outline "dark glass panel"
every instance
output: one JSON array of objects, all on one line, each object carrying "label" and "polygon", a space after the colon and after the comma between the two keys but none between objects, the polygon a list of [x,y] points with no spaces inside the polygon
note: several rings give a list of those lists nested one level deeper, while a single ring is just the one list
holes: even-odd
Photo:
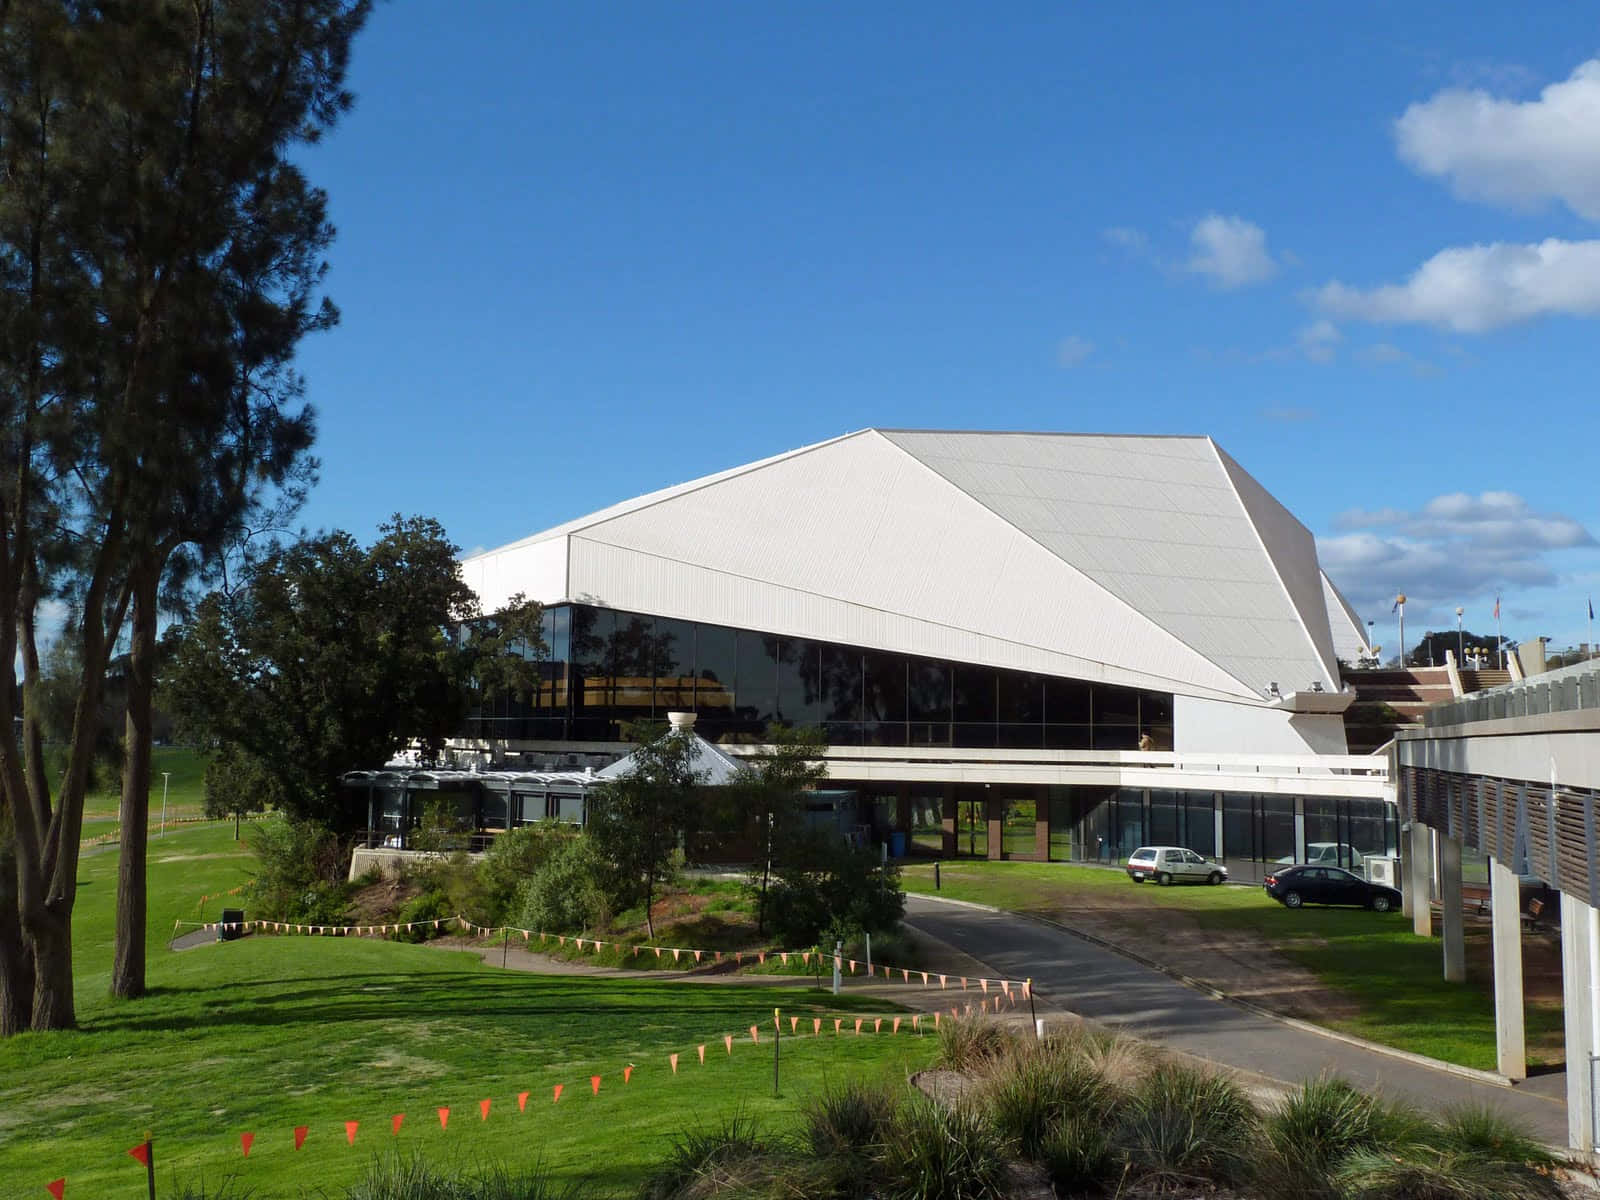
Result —
[{"label": "dark glass panel", "polygon": [[650,720],[653,713],[653,695],[656,664],[654,621],[650,617],[624,613],[617,613],[610,648],[610,663],[614,690],[613,715],[620,721]]},{"label": "dark glass panel", "polygon": [[878,746],[906,746],[907,732],[906,722],[901,721],[889,721],[877,722],[869,721],[862,724],[862,734],[863,744]]},{"label": "dark glass panel", "polygon": [[1254,861],[1259,856],[1257,831],[1254,814],[1254,803],[1258,797],[1246,794],[1224,792],[1222,796],[1223,816],[1223,844],[1222,851],[1227,860]]},{"label": "dark glass panel", "polygon": [[798,727],[816,724],[826,717],[826,708],[822,700],[820,677],[820,647],[818,643],[801,639],[782,639],[777,648],[777,695],[780,718],[786,723]]},{"label": "dark glass panel", "polygon": [[1042,724],[1044,719],[1043,704],[1043,677],[1029,673],[1002,671],[998,673],[998,694],[997,715],[1001,724]]},{"label": "dark glass panel", "polygon": [[[996,672],[989,668],[961,665],[956,665],[953,670],[953,690],[954,720],[968,725],[994,722],[996,718]],[[960,742],[964,745],[980,745],[984,743]]]},{"label": "dark glass panel", "polygon": [[1133,689],[1096,683],[1093,690],[1094,720],[1095,725],[1124,725],[1137,726],[1139,719],[1139,693]]},{"label": "dark glass panel", "polygon": [[822,726],[830,746],[858,746],[862,744],[862,728],[860,722],[851,721],[845,722],[827,721]]},{"label": "dark glass panel", "polygon": [[1216,857],[1215,794],[1208,792],[1187,791],[1182,793],[1186,825],[1184,845],[1207,857]]},{"label": "dark glass panel", "polygon": [[1036,723],[1023,723],[1013,724],[1003,723],[997,726],[997,743],[1000,748],[1033,749],[1043,749],[1044,726]]},{"label": "dark glass panel", "polygon": [[571,650],[571,606],[562,605],[547,609],[545,615],[548,620],[549,628],[546,636],[551,648],[551,660],[548,678],[548,702],[546,706],[556,712],[564,714],[568,706],[568,679],[570,674]]},{"label": "dark glass panel", "polygon": [[1179,829],[1179,812],[1176,793],[1164,790],[1155,790],[1150,792],[1148,819],[1148,841],[1154,845],[1176,846],[1185,844]]},{"label": "dark glass panel", "polygon": [[963,748],[994,748],[996,744],[996,726],[992,723],[962,723],[958,722],[953,725],[953,745]]},{"label": "dark glass panel", "polygon": [[1092,685],[1084,681],[1052,678],[1047,678],[1045,682],[1045,718],[1051,725],[1087,725],[1091,720],[1091,707]]},{"label": "dark glass panel", "polygon": [[[614,611],[583,605],[573,607],[571,633],[573,672],[573,708],[588,715],[608,709],[612,702],[609,671],[609,655],[615,628]],[[586,732],[580,736],[587,740],[606,737]]]},{"label": "dark glass panel", "polygon": [[[906,689],[907,667],[906,659],[899,655],[868,651],[862,653],[864,672],[864,720],[880,722],[903,722],[906,718]],[[903,744],[903,732],[900,742],[885,744]]]},{"label": "dark glass panel", "polygon": [[1171,695],[1153,692],[1141,692],[1140,697],[1140,723],[1145,726],[1165,726],[1170,727],[1173,723],[1173,701]]},{"label": "dark glass panel", "polygon": [[908,663],[907,692],[907,714],[909,719],[915,721],[946,722],[951,719],[951,670],[948,664],[928,660],[914,659]]},{"label": "dark glass panel", "polygon": [[1117,839],[1114,860],[1125,860],[1136,848],[1151,843],[1145,831],[1142,793],[1135,789],[1118,789],[1114,804],[1114,831]]},{"label": "dark glass panel", "polygon": [[777,639],[756,632],[740,631],[738,635],[738,661],[739,673],[736,697],[736,710],[740,721],[748,728],[759,731],[778,719],[777,687],[778,673],[775,658],[778,646]]},{"label": "dark glass panel", "polygon": [[1264,795],[1260,799],[1260,834],[1261,856],[1266,863],[1273,863],[1280,858],[1290,862],[1296,860],[1293,799],[1289,797]]},{"label": "dark glass panel", "polygon": [[927,745],[948,746],[952,744],[952,734],[951,725],[949,721],[931,722],[919,722],[913,721],[908,726],[907,742],[911,745]]},{"label": "dark glass panel", "polygon": [[1049,749],[1076,750],[1092,748],[1091,728],[1088,724],[1072,725],[1052,724],[1045,726],[1045,747]]},{"label": "dark glass panel", "polygon": [[737,680],[737,634],[734,629],[698,623],[696,630],[696,695],[695,708],[702,718],[709,717],[732,718],[734,711],[734,698]]},{"label": "dark glass panel", "polygon": [[657,719],[664,719],[669,711],[694,711],[695,629],[693,622],[659,617],[654,625],[655,712]]},{"label": "dark glass panel", "polygon": [[1138,731],[1135,725],[1118,725],[1104,726],[1097,723],[1093,730],[1094,750],[1136,750],[1138,746]]},{"label": "dark glass panel", "polygon": [[862,718],[862,658],[860,650],[824,643],[821,649],[820,671],[823,701],[829,722],[859,722]]}]

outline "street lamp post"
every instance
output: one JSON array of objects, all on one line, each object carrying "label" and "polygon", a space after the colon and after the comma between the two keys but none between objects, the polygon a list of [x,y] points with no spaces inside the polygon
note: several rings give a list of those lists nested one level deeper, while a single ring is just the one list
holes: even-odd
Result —
[{"label": "street lamp post", "polygon": [[160,829],[160,833],[164,835],[164,830],[167,817],[167,804],[170,776],[170,772],[163,771],[163,798],[162,815]]},{"label": "street lamp post", "polygon": [[1464,664],[1463,620],[1463,606],[1457,606],[1455,612],[1458,623],[1458,659],[1457,663],[1458,669],[1464,669]]},{"label": "street lamp post", "polygon": [[1372,619],[1368,619],[1367,624],[1369,632],[1368,647],[1369,654],[1376,655],[1375,646],[1375,621]]},{"label": "street lamp post", "polygon": [[1404,609],[1406,598],[1405,593],[1399,593],[1396,598],[1395,605],[1395,610],[1398,614],[1399,660],[1400,667],[1404,669],[1405,665]]}]

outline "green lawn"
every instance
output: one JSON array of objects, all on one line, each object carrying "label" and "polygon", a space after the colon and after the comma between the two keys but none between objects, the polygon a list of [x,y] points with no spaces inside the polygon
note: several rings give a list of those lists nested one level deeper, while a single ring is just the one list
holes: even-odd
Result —
[{"label": "green lawn", "polygon": [[[159,826],[162,812],[163,782],[162,772],[168,772],[167,789],[167,815],[169,827],[179,820],[192,820],[202,815],[204,798],[203,784],[206,760],[198,751],[182,747],[156,747],[153,753],[150,799],[150,822],[152,830]],[[120,808],[120,776],[114,771],[101,768],[100,785],[85,798],[84,833],[87,839],[114,833]]]},{"label": "green lawn", "polygon": [[[1440,941],[1415,937],[1408,919],[1398,913],[1377,914],[1360,910],[1310,907],[1291,912],[1268,898],[1259,887],[1138,887],[1119,871],[1055,864],[966,862],[941,865],[942,887],[938,894],[1073,923],[1073,897],[1090,897],[1099,904],[1113,898],[1124,921],[1160,923],[1179,912],[1205,930],[1250,935],[1315,975],[1322,984],[1355,1002],[1358,1014],[1331,1023],[1332,1027],[1384,1044],[1463,1065],[1493,1070],[1495,1063],[1494,1015],[1486,929],[1469,925],[1467,983],[1455,986],[1442,982]],[[1558,1003],[1536,1003],[1530,995],[1527,1016],[1530,1062],[1560,1061],[1563,1017]],[[906,867],[902,875],[907,891],[933,893],[931,865]]]},{"label": "green lawn", "polygon": [[[846,1072],[915,1070],[932,1060],[935,1039],[901,1035],[784,1038],[780,1098],[773,1097],[770,1031],[774,1006],[797,1015],[885,1010],[843,997],[758,984],[678,985],[643,980],[541,977],[496,970],[469,954],[374,940],[258,937],[176,953],[164,949],[174,919],[200,919],[199,896],[223,892],[246,877],[250,866],[227,826],[203,826],[172,834],[152,848],[151,997],[126,1004],[106,1000],[115,851],[86,856],[75,930],[81,1030],[0,1042],[0,1176],[7,1194],[26,1195],[65,1175],[71,1196],[134,1200],[143,1196],[141,1170],[124,1152],[153,1131],[163,1185],[201,1173],[213,1186],[229,1171],[260,1200],[326,1188],[332,1196],[362,1172],[374,1152],[394,1144],[469,1165],[496,1158],[517,1166],[540,1162],[605,1194],[627,1194],[682,1129],[741,1110],[781,1128],[792,1124],[799,1099]],[[292,1150],[292,1128],[311,1127],[304,1150]],[[239,1153],[240,1132],[257,1137],[248,1161]],[[355,1148],[346,1145],[344,1121],[360,1121]],[[407,1114],[400,1138],[390,1137],[390,1117]],[[450,1128],[441,1130],[435,1109],[451,1107]],[[492,1099],[490,1119],[480,1121],[478,1101]],[[751,1024],[762,1025],[761,1045],[748,1043]],[[530,1092],[527,1113],[517,1112],[515,1096]],[[672,1051],[681,1054],[678,1077],[668,1067]],[[559,1106],[550,1100],[556,1083],[565,1086]],[[598,1097],[588,1083],[595,1073],[603,1078]],[[731,1057],[722,1035],[737,1036]],[[695,1052],[708,1044],[704,1068]]]}]

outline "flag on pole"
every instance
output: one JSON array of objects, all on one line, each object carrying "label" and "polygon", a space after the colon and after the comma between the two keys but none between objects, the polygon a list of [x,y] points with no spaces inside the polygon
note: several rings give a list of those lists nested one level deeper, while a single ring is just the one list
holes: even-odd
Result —
[{"label": "flag on pole", "polygon": [[1588,620],[1593,621],[1595,616],[1593,604],[1591,595],[1588,600]]},{"label": "flag on pole", "polygon": [[1501,600],[1499,595],[1497,593],[1493,614],[1494,619],[1498,621],[1501,616]]}]

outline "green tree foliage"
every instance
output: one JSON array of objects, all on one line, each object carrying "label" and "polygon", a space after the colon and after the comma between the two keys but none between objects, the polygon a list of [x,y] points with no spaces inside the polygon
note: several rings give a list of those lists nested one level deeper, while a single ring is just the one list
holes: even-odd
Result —
[{"label": "green tree foliage", "polygon": [[783,865],[800,845],[806,832],[804,795],[827,778],[824,757],[828,746],[823,732],[815,727],[796,729],[773,723],[766,731],[764,752],[757,758],[742,762],[739,775],[728,790],[736,818],[752,813],[758,823],[757,859],[751,871],[750,886],[757,894],[758,932],[765,932],[768,890],[774,864]]},{"label": "green tree foliage", "polygon": [[[94,4],[62,0],[13,0],[0,6],[0,461],[0,741],[0,800],[14,885],[0,886],[0,1030],[64,1028],[75,1023],[70,935],[83,807],[109,656],[130,621],[122,853],[113,990],[129,996],[143,989],[143,879],[154,645],[161,584],[179,559],[202,562],[277,488],[302,485],[312,425],[292,363],[298,340],[336,318],[317,294],[330,237],[325,198],[290,161],[291,151],[330,128],[351,101],[343,85],[351,41],[368,16],[369,0],[179,0]],[[65,600],[79,671],[63,770],[46,770],[34,692],[42,676],[37,638],[41,606]]]},{"label": "green tree foliage", "polygon": [[[1413,666],[1444,665],[1446,650],[1456,656],[1458,649],[1458,635],[1455,630],[1441,631],[1428,631],[1407,656],[1408,663]],[[1460,648],[1469,657],[1476,649],[1492,666],[1496,660],[1496,640],[1494,635],[1480,635],[1463,630],[1460,636]],[[1464,667],[1465,663],[1458,660],[1457,667]]]},{"label": "green tree foliage", "polygon": [[633,769],[623,778],[607,781],[589,794],[586,832],[598,856],[608,864],[603,887],[617,912],[643,903],[649,936],[654,937],[652,908],[660,885],[673,877],[681,852],[704,821],[706,805],[702,776],[693,767],[694,738],[664,727],[640,725],[629,730],[639,744],[632,755]]},{"label": "green tree foliage", "polygon": [[[394,517],[369,549],[340,531],[277,551],[247,568],[240,587],[206,596],[177,642],[166,690],[187,734],[205,746],[234,746],[272,781],[271,795],[292,819],[318,819],[336,830],[349,830],[363,816],[341,804],[339,777],[352,768],[380,765],[413,739],[433,755],[463,719],[473,678],[505,649],[502,642],[456,631],[478,616],[475,598],[460,578],[456,548],[433,519]],[[538,606],[527,602],[489,624],[494,630],[515,624],[522,639],[538,636]]]},{"label": "green tree foliage", "polygon": [[204,779],[204,815],[211,820],[233,819],[235,826],[235,837],[239,836],[239,823],[244,816],[261,813],[268,809],[282,807],[281,781],[264,770],[259,762],[230,744],[219,747],[208,759]]},{"label": "green tree foliage", "polygon": [[549,855],[519,887],[511,912],[512,919],[522,928],[553,933],[578,933],[603,927],[607,922],[612,910],[602,882],[607,872],[607,865],[600,858],[594,842],[587,837],[563,835],[551,847]]},{"label": "green tree foliage", "polygon": [[822,944],[837,939],[849,942],[864,933],[880,933],[893,929],[903,917],[905,901],[897,866],[881,864],[877,853],[871,847],[855,847],[836,831],[818,829],[801,833],[791,840],[782,859],[775,863],[768,897],[769,921],[774,933],[788,945]]}]

